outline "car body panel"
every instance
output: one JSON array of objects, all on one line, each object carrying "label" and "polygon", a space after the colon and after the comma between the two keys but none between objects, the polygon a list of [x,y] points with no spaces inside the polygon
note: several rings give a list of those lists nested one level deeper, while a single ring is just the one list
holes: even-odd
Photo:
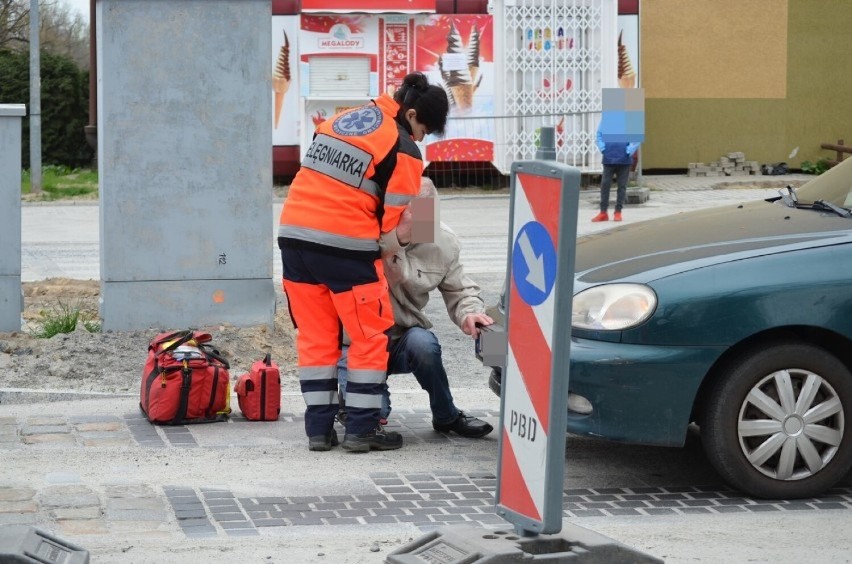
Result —
[{"label": "car body panel", "polygon": [[627,442],[668,446],[681,446],[684,442],[694,399],[707,369],[724,351],[724,347],[690,347],[627,345],[572,338],[569,380],[569,393],[577,394],[589,400],[594,408],[591,414],[585,415],[568,411],[568,431],[575,434]]},{"label": "car body panel", "polygon": [[577,246],[575,292],[596,284],[627,280],[641,282],[712,264],[785,251],[852,241],[850,220],[828,212],[788,208],[777,202],[758,201],[747,204],[687,212],[612,229],[579,238]]}]

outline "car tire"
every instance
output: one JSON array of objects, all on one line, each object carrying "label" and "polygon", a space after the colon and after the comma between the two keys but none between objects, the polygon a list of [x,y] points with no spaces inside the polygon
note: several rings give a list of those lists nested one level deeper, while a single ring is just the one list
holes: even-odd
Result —
[{"label": "car tire", "polygon": [[826,350],[809,344],[783,342],[761,347],[742,355],[731,364],[708,395],[699,422],[704,449],[714,467],[726,481],[736,488],[756,497],[775,499],[785,499],[817,496],[840,481],[852,467],[852,375],[845,365]]}]

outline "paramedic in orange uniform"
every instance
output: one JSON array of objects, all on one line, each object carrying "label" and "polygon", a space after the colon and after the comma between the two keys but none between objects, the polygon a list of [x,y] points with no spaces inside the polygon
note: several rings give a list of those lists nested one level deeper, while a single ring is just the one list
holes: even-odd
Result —
[{"label": "paramedic in orange uniform", "polygon": [[278,241],[283,263],[283,283],[297,334],[298,365],[301,388],[306,405],[305,424],[310,450],[327,451],[339,443],[333,421],[338,410],[337,363],[340,356],[341,324],[350,337],[346,433],[341,447],[353,453],[401,448],[402,435],[384,430],[378,423],[389,353],[387,331],[394,323],[378,242],[380,234],[395,229],[406,206],[418,195],[423,167],[422,158],[416,143],[430,133],[443,133],[449,108],[447,95],[441,86],[431,85],[422,73],[411,73],[392,97],[384,94],[366,105],[339,113],[318,126],[312,142],[291,185],[280,218]]}]

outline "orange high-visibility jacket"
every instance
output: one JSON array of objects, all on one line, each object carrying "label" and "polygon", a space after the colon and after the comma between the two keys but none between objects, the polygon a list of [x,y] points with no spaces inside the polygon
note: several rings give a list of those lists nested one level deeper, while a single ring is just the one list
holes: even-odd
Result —
[{"label": "orange high-visibility jacket", "polygon": [[420,151],[411,137],[394,119],[400,107],[389,95],[384,94],[371,103],[336,115],[319,125],[312,142],[291,185],[281,214],[278,236],[286,240],[296,240],[338,249],[375,254],[379,251],[379,234],[395,228],[406,205],[418,194],[423,167]]}]

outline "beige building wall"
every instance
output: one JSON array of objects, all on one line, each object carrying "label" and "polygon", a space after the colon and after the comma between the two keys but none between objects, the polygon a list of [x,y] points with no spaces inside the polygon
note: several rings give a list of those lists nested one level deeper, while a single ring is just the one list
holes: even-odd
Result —
[{"label": "beige building wall", "polygon": [[[784,161],[797,168],[803,159],[814,161],[834,154],[819,148],[819,144],[843,138],[852,144],[852,112],[843,101],[852,89],[852,60],[842,55],[852,34],[852,0],[714,0],[706,3],[687,0],[646,0],[641,3],[642,82],[646,95],[646,138],[642,154],[644,169],[683,169],[691,162],[710,162],[729,152],[743,151],[748,159],[763,163]],[[788,158],[794,147],[800,147],[796,157]]]}]

